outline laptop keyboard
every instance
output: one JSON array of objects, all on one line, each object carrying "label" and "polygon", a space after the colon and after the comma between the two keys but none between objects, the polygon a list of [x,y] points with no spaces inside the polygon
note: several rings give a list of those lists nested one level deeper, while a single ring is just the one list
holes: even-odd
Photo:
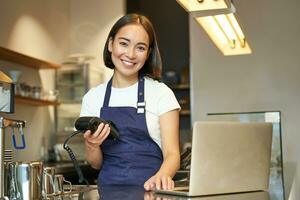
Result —
[{"label": "laptop keyboard", "polygon": [[185,180],[180,180],[174,181],[175,185],[175,187],[188,187],[189,185],[189,180],[187,179],[183,179]]},{"label": "laptop keyboard", "polygon": [[177,187],[176,191],[183,192],[189,192],[189,189],[178,189]]}]

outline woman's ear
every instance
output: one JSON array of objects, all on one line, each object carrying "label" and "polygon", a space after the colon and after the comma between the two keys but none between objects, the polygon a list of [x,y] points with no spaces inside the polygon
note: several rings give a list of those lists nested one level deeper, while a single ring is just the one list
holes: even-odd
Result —
[{"label": "woman's ear", "polygon": [[108,50],[111,54],[112,50],[112,47],[113,43],[112,45],[113,41],[112,37],[110,37],[108,43]]}]

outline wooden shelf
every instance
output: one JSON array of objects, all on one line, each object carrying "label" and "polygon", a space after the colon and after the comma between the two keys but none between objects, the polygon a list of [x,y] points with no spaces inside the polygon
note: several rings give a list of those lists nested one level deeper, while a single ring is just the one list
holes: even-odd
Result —
[{"label": "wooden shelf", "polygon": [[39,99],[35,99],[30,97],[24,97],[19,95],[15,95],[15,100],[17,103],[33,105],[38,106],[54,106],[59,105],[59,102],[57,101],[51,101]]},{"label": "wooden shelf", "polygon": [[24,66],[27,67],[38,69],[57,69],[61,67],[59,66],[61,65],[52,63],[25,55],[11,50],[6,48],[0,47],[0,60],[7,60],[5,61],[16,63]]},{"label": "wooden shelf", "polygon": [[189,111],[191,110],[181,110],[180,113],[180,115],[187,116],[189,116],[191,112]]},{"label": "wooden shelf", "polygon": [[190,89],[190,85],[188,84],[181,84],[172,86],[171,85],[171,89],[176,90],[183,90]]}]

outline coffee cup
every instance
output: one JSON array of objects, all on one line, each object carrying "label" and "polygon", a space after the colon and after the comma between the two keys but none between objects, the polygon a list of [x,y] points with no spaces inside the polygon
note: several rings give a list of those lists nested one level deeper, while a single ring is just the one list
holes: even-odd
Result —
[{"label": "coffee cup", "polygon": [[[55,174],[54,183],[54,189],[55,194],[59,194],[68,193],[72,191],[72,183],[66,180],[65,179],[63,175],[61,174],[57,174],[56,176]],[[67,191],[64,187],[64,183],[70,184],[69,185],[69,187]]]},{"label": "coffee cup", "polygon": [[55,193],[54,181],[55,173],[55,168],[53,167],[46,167],[43,169],[42,188],[42,195],[43,197],[47,197],[49,195],[54,195]]}]

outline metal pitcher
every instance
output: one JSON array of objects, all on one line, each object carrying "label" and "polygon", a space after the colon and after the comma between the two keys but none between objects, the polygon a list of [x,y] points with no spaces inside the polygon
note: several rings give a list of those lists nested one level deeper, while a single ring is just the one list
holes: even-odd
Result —
[{"label": "metal pitcher", "polygon": [[55,193],[55,187],[54,183],[55,175],[55,168],[53,167],[45,167],[43,170],[42,187],[42,195],[44,198],[50,195],[54,195]]},{"label": "metal pitcher", "polygon": [[42,182],[43,166],[42,162],[15,162],[9,164],[8,171],[9,183],[8,187],[9,189],[8,193],[9,199],[14,200],[32,200],[41,199],[42,195]]}]

